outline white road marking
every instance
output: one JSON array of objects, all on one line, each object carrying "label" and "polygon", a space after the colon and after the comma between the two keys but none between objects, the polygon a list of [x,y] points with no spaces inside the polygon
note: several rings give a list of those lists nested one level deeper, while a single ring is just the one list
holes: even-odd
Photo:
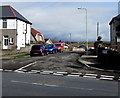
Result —
[{"label": "white road marking", "polygon": [[73,75],[82,75],[82,73],[70,73]]},{"label": "white road marking", "polygon": [[56,85],[44,84],[45,86],[56,87],[60,87]]},{"label": "white road marking", "polygon": [[53,73],[53,75],[61,76],[65,76],[63,74],[57,73]]},{"label": "white road marking", "polygon": [[114,78],[114,76],[113,76],[101,75],[101,77],[103,77]]},{"label": "white road marking", "polygon": [[35,62],[31,63],[18,69],[14,71],[17,72],[21,70],[24,70],[24,68],[28,67],[38,62]]},{"label": "white road marking", "polygon": [[82,77],[92,78],[96,78],[97,76],[97,74],[86,74]]},{"label": "white road marking", "polygon": [[32,70],[27,73],[40,73],[40,70]]},{"label": "white road marking", "polygon": [[82,77],[89,78],[95,78],[96,80],[96,77],[90,76],[84,76]]},{"label": "white road marking", "polygon": [[103,80],[101,79],[106,80],[113,80],[114,76],[101,75],[100,79]]},{"label": "white road marking", "polygon": [[41,74],[53,74],[53,71],[43,71],[41,72],[39,73]]},{"label": "white road marking", "polygon": [[3,69],[0,69],[0,71],[3,71]]},{"label": "white road marking", "polygon": [[90,91],[94,89],[86,88],[73,87],[62,86],[56,85],[47,84],[37,83],[33,83],[20,81],[11,80],[11,82],[16,83],[18,83],[29,84],[41,86],[54,87],[60,87],[65,88],[76,89],[89,90],[90,90]]},{"label": "white road marking", "polygon": [[119,79],[117,80],[120,80],[120,76]]},{"label": "white road marking", "polygon": [[3,71],[11,72],[14,70],[5,70]]},{"label": "white road marking", "polygon": [[79,77],[79,75],[74,75],[70,74],[66,76],[75,77]]},{"label": "white road marking", "polygon": [[59,87],[56,85],[46,84],[36,83],[32,83],[20,81],[11,80],[11,82],[18,83],[31,84],[35,85],[44,86],[55,87]]},{"label": "white road marking", "polygon": [[25,73],[25,72],[17,70],[14,72],[21,73]]},{"label": "white road marking", "polygon": [[68,72],[55,72],[58,74],[68,74]]}]

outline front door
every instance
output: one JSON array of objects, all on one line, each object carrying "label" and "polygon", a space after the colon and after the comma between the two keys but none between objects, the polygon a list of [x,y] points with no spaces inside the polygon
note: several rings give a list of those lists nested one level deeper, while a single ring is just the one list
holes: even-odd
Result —
[{"label": "front door", "polygon": [[8,36],[3,36],[3,49],[8,49],[9,41],[9,40]]}]

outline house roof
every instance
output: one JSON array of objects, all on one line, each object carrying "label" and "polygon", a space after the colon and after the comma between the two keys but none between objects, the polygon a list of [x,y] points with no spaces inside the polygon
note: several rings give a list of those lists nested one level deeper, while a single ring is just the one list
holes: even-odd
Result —
[{"label": "house roof", "polygon": [[0,18],[3,19],[18,19],[30,24],[33,24],[29,21],[18,12],[12,7],[9,5],[2,5],[4,6],[0,6]]},{"label": "house roof", "polygon": [[116,16],[112,18],[112,19],[109,24],[110,26],[114,21],[115,20],[120,21],[120,14]]},{"label": "house roof", "polygon": [[50,39],[45,39],[45,42],[49,40]]},{"label": "house roof", "polygon": [[31,28],[31,32],[34,37],[37,35],[35,34],[40,34],[41,36],[41,33],[33,28]]}]

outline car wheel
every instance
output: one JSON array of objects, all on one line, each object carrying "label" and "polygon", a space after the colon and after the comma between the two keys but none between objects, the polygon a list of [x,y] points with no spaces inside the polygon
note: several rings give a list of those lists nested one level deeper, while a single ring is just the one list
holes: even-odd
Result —
[{"label": "car wheel", "polygon": [[57,50],[55,50],[55,53],[57,53]]},{"label": "car wheel", "polygon": [[61,49],[60,52],[61,53],[62,53]]},{"label": "car wheel", "polygon": [[48,52],[45,52],[45,55],[48,55]]},{"label": "car wheel", "polygon": [[48,53],[50,52],[46,52],[46,55],[50,54]]},{"label": "car wheel", "polygon": [[33,54],[30,54],[31,57],[33,57]]},{"label": "car wheel", "polygon": [[40,55],[43,56],[44,56],[44,53],[42,51]]},{"label": "car wheel", "polygon": [[53,50],[52,53],[53,54],[56,52]]}]

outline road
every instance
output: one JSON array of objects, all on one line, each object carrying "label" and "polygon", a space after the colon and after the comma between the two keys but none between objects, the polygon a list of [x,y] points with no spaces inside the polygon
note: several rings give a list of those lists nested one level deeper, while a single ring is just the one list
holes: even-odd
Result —
[{"label": "road", "polygon": [[[77,61],[81,54],[79,53],[67,52],[63,52],[65,53],[50,54],[47,56],[30,57],[30,56],[22,58],[10,59],[6,59],[2,60],[2,67],[4,71],[2,73],[2,90],[3,96],[109,96],[117,96],[118,94],[118,82],[109,80],[109,81],[104,80],[101,74],[108,75],[115,75],[115,73],[111,73],[103,72],[91,69],[86,67],[78,62]],[[88,77],[87,74],[91,75],[92,73],[93,77]],[[97,77],[100,76],[99,78]]]},{"label": "road", "polygon": [[2,90],[3,96],[118,96],[118,83],[114,81],[105,81],[87,78],[80,77],[79,79],[78,77],[58,76],[47,75],[33,74],[23,73],[3,72],[2,74],[3,78],[2,83],[3,81]]}]

